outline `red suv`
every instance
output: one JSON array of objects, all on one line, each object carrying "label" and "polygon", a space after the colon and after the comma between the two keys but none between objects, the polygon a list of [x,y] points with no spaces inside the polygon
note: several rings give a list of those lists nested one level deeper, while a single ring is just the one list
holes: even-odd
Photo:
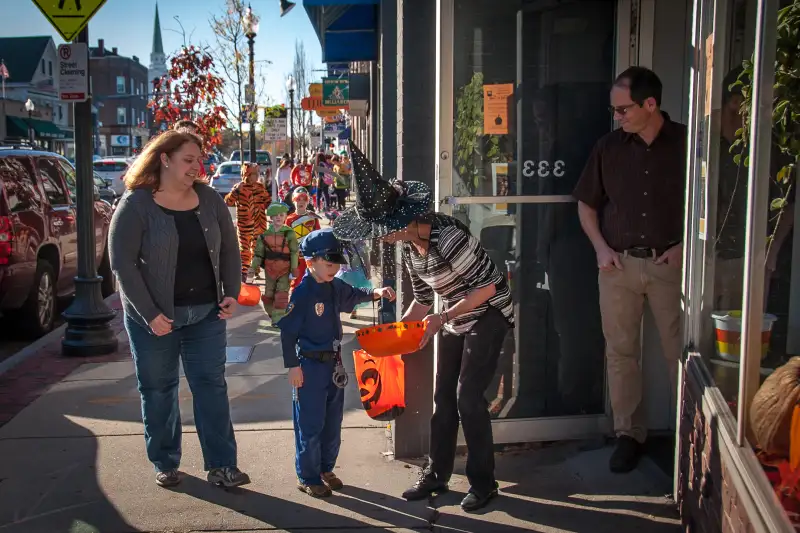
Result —
[{"label": "red suv", "polygon": [[[20,326],[33,336],[40,336],[53,329],[57,298],[69,296],[74,292],[74,278],[77,273],[76,177],[74,167],[64,158],[56,154],[25,149],[0,149],[0,315],[17,320]],[[103,278],[102,291],[105,297],[115,291],[115,283],[110,267],[106,245],[112,211],[106,202],[94,201],[97,270]]]}]

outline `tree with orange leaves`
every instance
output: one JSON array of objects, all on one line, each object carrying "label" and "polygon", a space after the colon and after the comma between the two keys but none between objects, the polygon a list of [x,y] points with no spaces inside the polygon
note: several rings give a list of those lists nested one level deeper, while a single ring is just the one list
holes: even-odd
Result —
[{"label": "tree with orange leaves", "polygon": [[207,52],[193,45],[183,46],[179,52],[170,59],[170,67],[166,75],[153,81],[153,97],[147,106],[154,111],[154,122],[168,127],[181,119],[190,119],[198,125],[198,134],[203,138],[206,151],[210,151],[212,147],[222,142],[222,130],[227,126],[227,114],[225,108],[218,102],[223,89],[224,81],[213,73],[214,61]]}]

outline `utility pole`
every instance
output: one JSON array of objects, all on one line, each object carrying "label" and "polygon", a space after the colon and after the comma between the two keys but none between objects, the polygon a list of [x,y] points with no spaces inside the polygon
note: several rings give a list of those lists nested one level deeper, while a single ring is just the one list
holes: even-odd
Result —
[{"label": "utility pole", "polygon": [[[76,151],[76,177],[78,248],[78,272],[75,281],[75,297],[73,302],[63,313],[67,326],[62,343],[62,354],[66,356],[91,356],[108,354],[117,350],[118,342],[108,323],[116,316],[102,299],[101,284],[102,278],[97,275],[96,264],[96,245],[94,207],[94,187],[92,163],[92,141],[93,137],[92,100],[90,94],[87,101],[74,104],[75,139]],[[83,28],[75,42],[88,44],[88,28]],[[87,58],[87,70],[91,67]]]}]

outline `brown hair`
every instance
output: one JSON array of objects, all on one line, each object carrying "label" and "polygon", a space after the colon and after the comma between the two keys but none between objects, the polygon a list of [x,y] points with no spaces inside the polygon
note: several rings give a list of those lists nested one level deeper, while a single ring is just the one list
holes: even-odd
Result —
[{"label": "brown hair", "polygon": [[197,124],[191,120],[187,119],[182,119],[174,124],[172,128],[174,130],[179,130],[177,131],[186,130],[192,130],[188,133],[193,133],[198,132],[199,128]]},{"label": "brown hair", "polygon": [[182,131],[171,130],[162,133],[155,137],[148,142],[125,175],[125,184],[127,189],[133,190],[141,188],[151,188],[154,192],[160,188],[161,154],[171,156],[188,143],[193,143],[202,150],[203,144],[199,137],[193,134]]}]

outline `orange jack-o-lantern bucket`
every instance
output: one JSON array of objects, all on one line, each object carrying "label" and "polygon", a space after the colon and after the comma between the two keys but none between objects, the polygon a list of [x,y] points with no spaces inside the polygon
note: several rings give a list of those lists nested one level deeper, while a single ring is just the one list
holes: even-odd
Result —
[{"label": "orange jack-o-lantern bucket", "polygon": [[259,304],[261,299],[261,292],[258,286],[246,284],[242,284],[238,300],[238,304],[245,306],[255,306]]},{"label": "orange jack-o-lantern bucket", "polygon": [[365,410],[372,419],[383,421],[393,420],[402,414],[405,408],[404,363],[401,355],[378,357],[373,357],[364,350],[357,350],[353,352],[355,367],[355,373],[360,394],[360,399]]},{"label": "orange jack-o-lantern bucket", "polygon": [[356,337],[362,349],[374,357],[384,357],[412,353],[417,351],[425,331],[425,324],[419,320],[414,322],[399,322],[383,324],[360,329],[356,333]]}]

